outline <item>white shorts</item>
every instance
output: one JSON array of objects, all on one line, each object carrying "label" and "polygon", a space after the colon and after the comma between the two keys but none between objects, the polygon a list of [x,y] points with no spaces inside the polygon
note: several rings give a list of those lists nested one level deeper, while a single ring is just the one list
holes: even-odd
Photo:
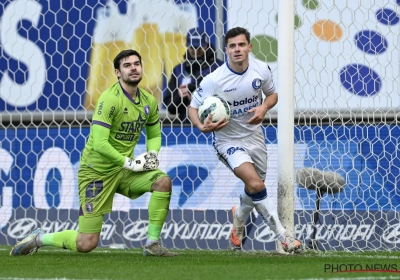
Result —
[{"label": "white shorts", "polygon": [[264,135],[261,128],[252,135],[248,137],[240,139],[221,141],[220,139],[213,144],[219,159],[222,162],[233,172],[233,170],[241,165],[242,163],[247,162],[253,163],[255,167],[257,173],[264,182],[266,175],[268,158]]}]

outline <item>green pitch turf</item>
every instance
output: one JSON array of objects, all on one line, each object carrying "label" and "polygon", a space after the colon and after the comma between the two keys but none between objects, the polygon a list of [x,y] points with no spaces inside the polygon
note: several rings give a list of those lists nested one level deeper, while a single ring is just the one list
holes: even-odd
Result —
[{"label": "green pitch turf", "polygon": [[[345,279],[353,278],[358,279],[400,279],[400,256],[400,252],[360,252],[356,253],[334,252],[319,252],[309,251],[294,255],[280,255],[275,253],[261,252],[207,251],[188,250],[177,251],[180,255],[174,258],[143,257],[141,250],[97,249],[87,254],[76,253],[58,249],[42,248],[36,254],[31,256],[13,257],[9,256],[10,247],[0,245],[0,279],[137,279],[141,280],[150,279],[226,279],[230,280],[237,279]],[[337,272],[338,268],[347,272]]]}]

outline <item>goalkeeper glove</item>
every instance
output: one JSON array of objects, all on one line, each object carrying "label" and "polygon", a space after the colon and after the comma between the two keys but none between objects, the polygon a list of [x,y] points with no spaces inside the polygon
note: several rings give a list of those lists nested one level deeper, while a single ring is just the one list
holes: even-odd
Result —
[{"label": "goalkeeper glove", "polygon": [[135,172],[148,171],[157,169],[159,164],[159,161],[157,157],[157,153],[155,151],[151,151],[142,154],[133,159],[126,157],[125,163],[123,167],[125,169],[131,170]]}]

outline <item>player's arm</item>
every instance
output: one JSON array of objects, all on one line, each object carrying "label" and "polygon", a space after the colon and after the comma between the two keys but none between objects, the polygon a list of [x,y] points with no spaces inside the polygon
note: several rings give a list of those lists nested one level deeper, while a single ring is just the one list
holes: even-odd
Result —
[{"label": "player's arm", "polygon": [[93,149],[105,158],[114,163],[118,166],[122,167],[125,163],[126,157],[120,153],[109,143],[108,138],[109,140],[110,129],[107,124],[98,121],[94,121],[92,126],[93,140]]},{"label": "player's arm", "polygon": [[278,96],[276,92],[267,96],[266,97],[261,105],[253,108],[248,111],[250,113],[254,113],[254,115],[247,122],[247,124],[251,124],[256,125],[261,123],[264,119],[267,112],[276,105],[278,100]]},{"label": "player's arm", "polygon": [[261,105],[266,111],[267,112],[271,109],[277,104],[278,100],[278,94],[276,93],[272,93],[274,94],[267,95],[265,99],[264,100],[263,104]]},{"label": "player's arm", "polygon": [[93,149],[101,155],[112,162],[113,162],[118,166],[137,172],[150,170],[157,169],[158,165],[158,160],[156,156],[146,153],[140,155],[134,159],[125,156],[120,153],[108,142],[110,130],[105,123],[101,123],[95,120],[92,127],[93,139]]},{"label": "player's arm", "polygon": [[100,97],[96,105],[92,119],[92,126],[91,131],[93,142],[93,149],[102,156],[108,160],[114,163],[118,166],[123,166],[125,162],[125,156],[116,150],[109,142],[110,128],[118,106],[118,101],[111,95],[104,93]]},{"label": "player's arm", "polygon": [[145,128],[146,130],[146,139],[147,139],[146,143],[146,147],[148,152],[152,151],[156,152],[157,155],[161,148],[161,125],[160,120],[157,112],[157,116],[156,121],[150,122],[147,123]]},{"label": "player's arm", "polygon": [[152,170],[158,168],[159,162],[158,157],[157,157],[161,147],[161,123],[160,123],[158,106],[157,102],[155,98],[153,98],[153,102],[150,106],[150,114],[148,118],[145,126],[146,136],[146,144],[147,152],[138,157],[144,156],[147,162],[148,162],[144,168],[150,167],[146,170]]},{"label": "player's arm", "polygon": [[212,122],[212,114],[209,114],[209,115],[205,121],[204,124],[202,123],[198,116],[198,108],[195,108],[190,105],[188,111],[188,115],[193,124],[203,133],[215,131],[219,130],[228,125],[228,122],[224,119],[222,119],[215,123]]},{"label": "player's arm", "polygon": [[266,77],[264,81],[263,80],[262,90],[266,97],[261,105],[252,109],[247,112],[252,113],[254,113],[254,116],[247,121],[247,124],[252,124],[254,125],[262,123],[264,119],[267,112],[277,104],[278,100],[278,96],[273,79],[272,72],[269,66],[267,66],[268,68],[265,75]]},{"label": "player's arm", "polygon": [[200,84],[199,88],[197,88],[192,95],[193,97],[190,104],[188,108],[188,116],[192,123],[203,133],[215,131],[219,130],[225,127],[228,123],[224,118],[215,123],[212,122],[212,114],[209,114],[203,125],[198,115],[198,109],[201,103],[206,97],[211,95],[212,91],[212,87],[213,85],[210,80],[206,76]]}]

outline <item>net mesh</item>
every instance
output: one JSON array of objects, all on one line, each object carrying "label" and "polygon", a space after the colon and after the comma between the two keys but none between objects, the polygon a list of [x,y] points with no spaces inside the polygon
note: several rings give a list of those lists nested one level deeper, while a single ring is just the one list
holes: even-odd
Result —
[{"label": "net mesh", "polygon": [[[78,228],[79,204],[77,182],[79,158],[89,134],[92,111],[100,94],[116,81],[113,59],[120,50],[130,48],[138,50],[143,60],[144,76],[140,86],[157,96],[162,120],[163,141],[160,153],[160,169],[168,173],[173,183],[170,211],[163,229],[162,242],[170,248],[229,249],[229,236],[232,220],[229,209],[238,203],[243,184],[215,157],[211,136],[200,132],[168,112],[162,98],[174,66],[183,62],[186,49],[186,35],[191,28],[199,27],[205,30],[215,50],[215,56],[224,59],[222,37],[219,32],[237,26],[246,27],[252,34],[253,56],[269,63],[277,82],[278,54],[278,1],[246,0],[224,1],[201,0],[197,1],[135,0],[120,1],[66,1],[0,0],[0,107],[3,126],[0,131],[0,244],[11,245],[38,226],[47,232]],[[295,2],[295,151],[295,235],[309,247],[322,250],[394,250],[400,241],[399,206],[399,137],[398,116],[400,101],[399,70],[399,1],[391,0],[339,1],[304,0]],[[118,248],[142,246],[146,238],[148,221],[147,206],[151,195],[147,194],[134,201],[116,194],[112,213],[106,215],[99,245]],[[277,203],[277,110],[271,110],[264,122],[269,166],[265,183],[270,197]],[[275,250],[275,235],[254,211],[246,220],[246,237],[242,247],[247,250]],[[143,136],[135,150],[135,155],[146,151]]]}]

